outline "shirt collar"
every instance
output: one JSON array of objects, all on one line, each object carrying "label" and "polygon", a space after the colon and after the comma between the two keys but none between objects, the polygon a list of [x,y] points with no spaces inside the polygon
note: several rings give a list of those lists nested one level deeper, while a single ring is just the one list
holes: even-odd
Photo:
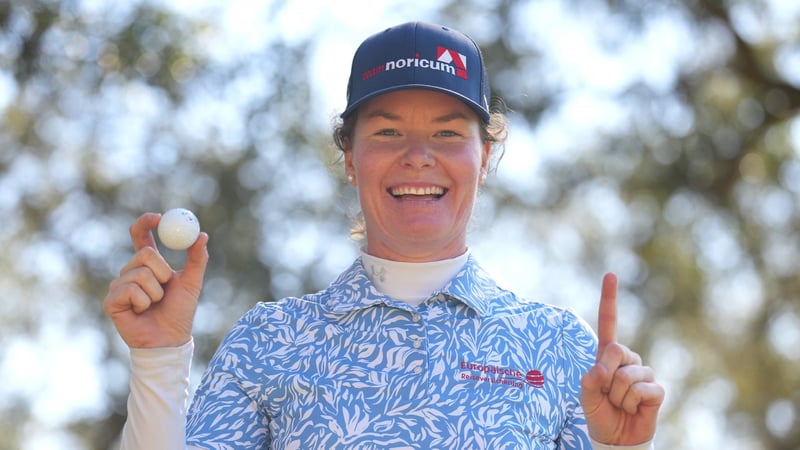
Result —
[{"label": "shirt collar", "polygon": [[492,306],[492,300],[497,297],[498,291],[498,287],[495,282],[483,268],[478,263],[471,253],[465,265],[453,279],[442,288],[441,293],[457,299],[461,301],[474,310],[481,316],[485,316],[491,314]]},{"label": "shirt collar", "polygon": [[[327,306],[332,312],[343,313],[366,308],[379,304],[389,304],[395,307],[399,302],[380,292],[370,280],[359,256],[324,292],[327,294]],[[494,281],[477,262],[471,253],[464,266],[441,290],[434,292],[432,296],[442,294],[459,300],[474,310],[481,316],[490,314],[492,309],[491,301],[498,295],[498,287]]]}]

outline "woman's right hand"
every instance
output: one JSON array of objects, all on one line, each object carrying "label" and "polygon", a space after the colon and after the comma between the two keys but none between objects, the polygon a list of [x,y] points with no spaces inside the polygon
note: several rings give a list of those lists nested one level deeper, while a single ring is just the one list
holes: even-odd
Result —
[{"label": "woman's right hand", "polygon": [[187,343],[191,338],[193,321],[202,287],[204,275],[209,256],[207,249],[208,235],[202,231],[195,243],[187,250],[187,258],[184,270],[174,271],[159,252],[153,234],[153,229],[157,228],[161,215],[157,213],[144,213],[130,226],[130,233],[135,252],[132,258],[120,271],[120,275],[110,283],[109,291],[103,302],[103,310],[112,320],[122,338],[130,348],[176,347]]}]

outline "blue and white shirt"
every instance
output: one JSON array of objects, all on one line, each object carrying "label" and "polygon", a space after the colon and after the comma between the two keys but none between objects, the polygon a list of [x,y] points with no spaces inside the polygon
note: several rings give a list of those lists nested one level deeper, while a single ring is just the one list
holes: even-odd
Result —
[{"label": "blue and white shirt", "polygon": [[450,282],[417,307],[383,295],[370,281],[359,258],[326,289],[308,296],[258,304],[241,318],[224,339],[208,367],[188,412],[186,443],[201,448],[236,449],[591,449],[579,400],[581,376],[593,365],[597,339],[590,327],[570,310],[526,300],[497,286],[471,255],[463,268]]}]

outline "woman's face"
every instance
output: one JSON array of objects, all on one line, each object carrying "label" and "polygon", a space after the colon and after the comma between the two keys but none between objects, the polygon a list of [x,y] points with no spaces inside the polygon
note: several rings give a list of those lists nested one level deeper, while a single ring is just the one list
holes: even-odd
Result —
[{"label": "woman's face", "polygon": [[372,99],[359,108],[352,140],[345,152],[345,167],[357,188],[366,227],[368,253],[382,258],[400,261],[434,261],[458,256],[466,252],[466,234],[481,176],[486,170],[491,145],[481,140],[481,120],[466,104],[450,95],[424,89],[407,89],[381,95]]}]

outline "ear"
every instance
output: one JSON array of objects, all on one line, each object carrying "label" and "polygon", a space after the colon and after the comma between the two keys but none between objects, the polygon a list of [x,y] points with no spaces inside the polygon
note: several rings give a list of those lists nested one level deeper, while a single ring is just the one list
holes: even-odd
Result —
[{"label": "ear", "polygon": [[353,153],[351,148],[347,144],[344,153],[344,164],[345,174],[347,178],[349,184],[356,185],[355,171],[355,167],[353,161]]}]

